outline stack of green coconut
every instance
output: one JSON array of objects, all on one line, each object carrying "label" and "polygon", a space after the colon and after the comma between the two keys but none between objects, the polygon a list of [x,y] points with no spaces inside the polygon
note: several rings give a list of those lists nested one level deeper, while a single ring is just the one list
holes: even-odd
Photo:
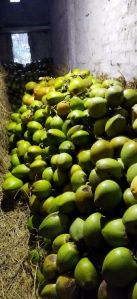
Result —
[{"label": "stack of green coconut", "polygon": [[6,82],[8,97],[10,102],[12,106],[13,111],[15,111],[21,104],[21,100],[24,93],[24,85],[29,81],[33,80],[37,82],[38,82],[39,77],[48,76],[52,76],[54,71],[55,65],[54,67],[53,60],[50,58],[45,58],[45,59],[34,61],[25,65],[15,62],[17,63],[11,62],[2,62],[3,67],[6,72]]},{"label": "stack of green coconut", "polygon": [[137,128],[137,90],[124,88],[119,80],[107,80],[101,81],[93,77],[89,70],[82,70],[76,69],[62,77],[54,78],[45,77],[40,83],[30,82],[26,83],[26,92],[22,100],[22,105],[17,112],[11,114],[11,120],[7,127],[9,138],[11,161],[9,172],[5,176],[3,188],[6,197],[14,201],[17,195],[27,199],[31,210],[31,216],[28,221],[28,227],[34,238],[39,241],[44,258],[40,258],[36,249],[32,250],[33,259],[39,260],[38,278],[40,282],[39,291],[41,297],[48,299],[74,299],[79,298],[116,299],[137,299],[137,258],[136,254],[137,236],[137,144],[136,140]]}]

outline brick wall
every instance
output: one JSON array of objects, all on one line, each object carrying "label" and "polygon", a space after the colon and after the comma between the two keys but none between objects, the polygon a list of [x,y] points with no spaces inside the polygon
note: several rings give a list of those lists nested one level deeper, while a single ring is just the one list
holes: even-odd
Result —
[{"label": "brick wall", "polygon": [[61,1],[51,0],[52,11],[51,18],[52,28],[51,32],[52,42],[52,55],[58,63],[70,63],[71,67],[82,67],[80,68],[89,67],[94,73],[107,73],[111,76],[118,76],[122,74],[128,79],[130,79],[137,75],[137,0],[83,0],[59,0]]}]

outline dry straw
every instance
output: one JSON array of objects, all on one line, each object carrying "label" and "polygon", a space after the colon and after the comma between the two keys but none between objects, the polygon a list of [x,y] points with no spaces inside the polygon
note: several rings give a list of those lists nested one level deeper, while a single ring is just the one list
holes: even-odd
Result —
[{"label": "dry straw", "polygon": [[[29,233],[27,229],[27,220],[29,216],[29,209],[27,205],[22,203],[18,203],[12,210],[3,211],[1,207],[0,212],[0,274],[0,299],[34,299],[38,298],[36,294],[35,285],[36,285],[35,276],[35,268],[31,266],[27,259],[28,255],[29,245]],[[4,79],[6,75],[2,69],[0,69],[0,187],[3,180],[4,175],[8,169],[9,162],[8,151],[8,140],[5,128],[10,116],[11,110],[10,105],[8,101]],[[3,195],[2,192],[2,188],[0,188],[0,201],[2,202]]]}]

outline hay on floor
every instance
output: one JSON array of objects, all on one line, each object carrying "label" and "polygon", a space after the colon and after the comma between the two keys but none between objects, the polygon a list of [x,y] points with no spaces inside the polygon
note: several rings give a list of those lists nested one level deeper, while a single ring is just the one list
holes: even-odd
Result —
[{"label": "hay on floor", "polygon": [[[28,255],[29,245],[29,233],[27,229],[27,221],[29,214],[29,209],[27,205],[19,203],[13,210],[5,212],[0,208],[0,266],[1,270],[0,281],[0,299],[34,299],[38,298],[35,294],[35,269],[33,266],[33,270],[27,259]],[[6,91],[6,87],[4,81],[4,74],[3,70],[0,70],[0,154],[0,186],[2,186],[3,177],[8,169],[9,162],[8,151],[8,140],[5,127],[10,117],[11,109],[7,96]],[[2,192],[2,188],[0,187],[0,201],[1,201],[3,196]]]}]

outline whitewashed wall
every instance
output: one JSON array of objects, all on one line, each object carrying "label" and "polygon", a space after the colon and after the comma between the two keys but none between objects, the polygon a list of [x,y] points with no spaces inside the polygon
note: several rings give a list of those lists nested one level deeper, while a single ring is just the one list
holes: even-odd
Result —
[{"label": "whitewashed wall", "polygon": [[89,67],[94,73],[107,73],[111,76],[118,76],[122,73],[127,79],[130,79],[137,75],[137,0],[52,0],[51,3],[51,15],[50,15],[52,27],[51,33],[52,55],[57,63],[69,63],[73,67]]}]

